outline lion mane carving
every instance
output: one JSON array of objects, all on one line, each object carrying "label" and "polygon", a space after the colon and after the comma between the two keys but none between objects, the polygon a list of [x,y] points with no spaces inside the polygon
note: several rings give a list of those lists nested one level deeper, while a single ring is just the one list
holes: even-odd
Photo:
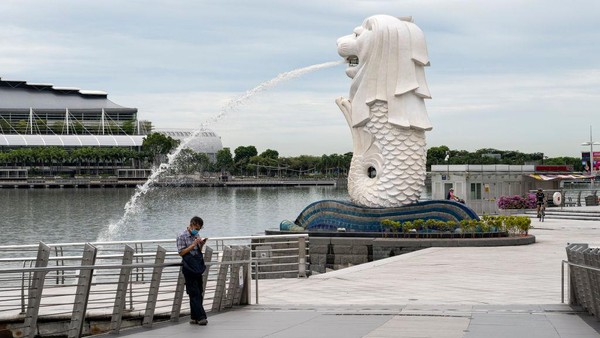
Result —
[{"label": "lion mane carving", "polygon": [[394,207],[417,202],[424,187],[426,152],[425,132],[432,129],[423,99],[431,98],[425,77],[424,67],[430,65],[423,32],[413,23],[411,18],[401,18],[385,15],[377,15],[368,18],[349,35],[339,38],[337,42],[338,54],[348,62],[346,73],[352,80],[348,99],[338,98],[336,102],[342,111],[352,131],[354,153],[348,179],[348,189],[352,201],[357,204],[370,207]]}]

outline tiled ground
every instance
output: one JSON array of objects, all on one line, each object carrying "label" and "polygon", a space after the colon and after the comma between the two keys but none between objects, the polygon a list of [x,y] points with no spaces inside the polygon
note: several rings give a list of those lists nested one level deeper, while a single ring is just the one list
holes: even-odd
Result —
[{"label": "tiled ground", "polygon": [[304,279],[264,280],[259,283],[260,303],[209,317],[208,327],[194,327],[186,323],[136,332],[141,337],[191,336],[214,337],[391,337],[488,338],[500,337],[517,338],[568,338],[600,337],[597,331],[598,323],[585,313],[561,304],[561,261],[566,258],[565,247],[568,242],[588,243],[593,247],[600,247],[600,224],[592,221],[560,220],[547,219],[543,224],[533,220],[536,244],[516,247],[431,248]]}]

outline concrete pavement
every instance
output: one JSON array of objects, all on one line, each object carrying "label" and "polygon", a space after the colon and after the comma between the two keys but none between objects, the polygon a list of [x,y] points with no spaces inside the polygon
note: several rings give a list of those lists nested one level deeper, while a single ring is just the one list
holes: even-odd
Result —
[{"label": "concrete pavement", "polygon": [[[263,280],[259,282],[259,303],[210,316],[208,327],[199,327],[185,322],[174,324],[157,324],[152,330],[138,329],[123,331],[119,336],[134,337],[190,337],[198,335],[205,337],[422,337],[458,338],[521,337],[568,338],[600,337],[600,327],[594,318],[580,309],[561,304],[561,260],[566,259],[565,246],[569,243],[588,243],[593,247],[600,247],[600,223],[589,221],[547,219],[543,224],[534,219],[531,233],[537,237],[534,245],[508,247],[432,248],[310,277],[305,279]],[[591,207],[579,207],[587,211]]]}]

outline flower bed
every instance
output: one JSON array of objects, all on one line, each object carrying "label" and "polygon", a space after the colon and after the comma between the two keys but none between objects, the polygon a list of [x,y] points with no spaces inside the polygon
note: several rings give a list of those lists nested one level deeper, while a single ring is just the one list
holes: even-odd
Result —
[{"label": "flower bed", "polygon": [[500,209],[532,209],[536,208],[536,199],[534,194],[528,194],[524,196],[517,195],[511,196],[502,196],[498,199],[497,204]]}]

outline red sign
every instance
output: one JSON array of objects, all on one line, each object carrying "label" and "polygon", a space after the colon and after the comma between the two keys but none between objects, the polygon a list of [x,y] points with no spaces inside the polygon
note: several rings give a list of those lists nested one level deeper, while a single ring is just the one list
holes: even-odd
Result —
[{"label": "red sign", "polygon": [[538,172],[569,172],[573,171],[573,166],[569,165],[536,165],[535,167],[535,171]]}]

